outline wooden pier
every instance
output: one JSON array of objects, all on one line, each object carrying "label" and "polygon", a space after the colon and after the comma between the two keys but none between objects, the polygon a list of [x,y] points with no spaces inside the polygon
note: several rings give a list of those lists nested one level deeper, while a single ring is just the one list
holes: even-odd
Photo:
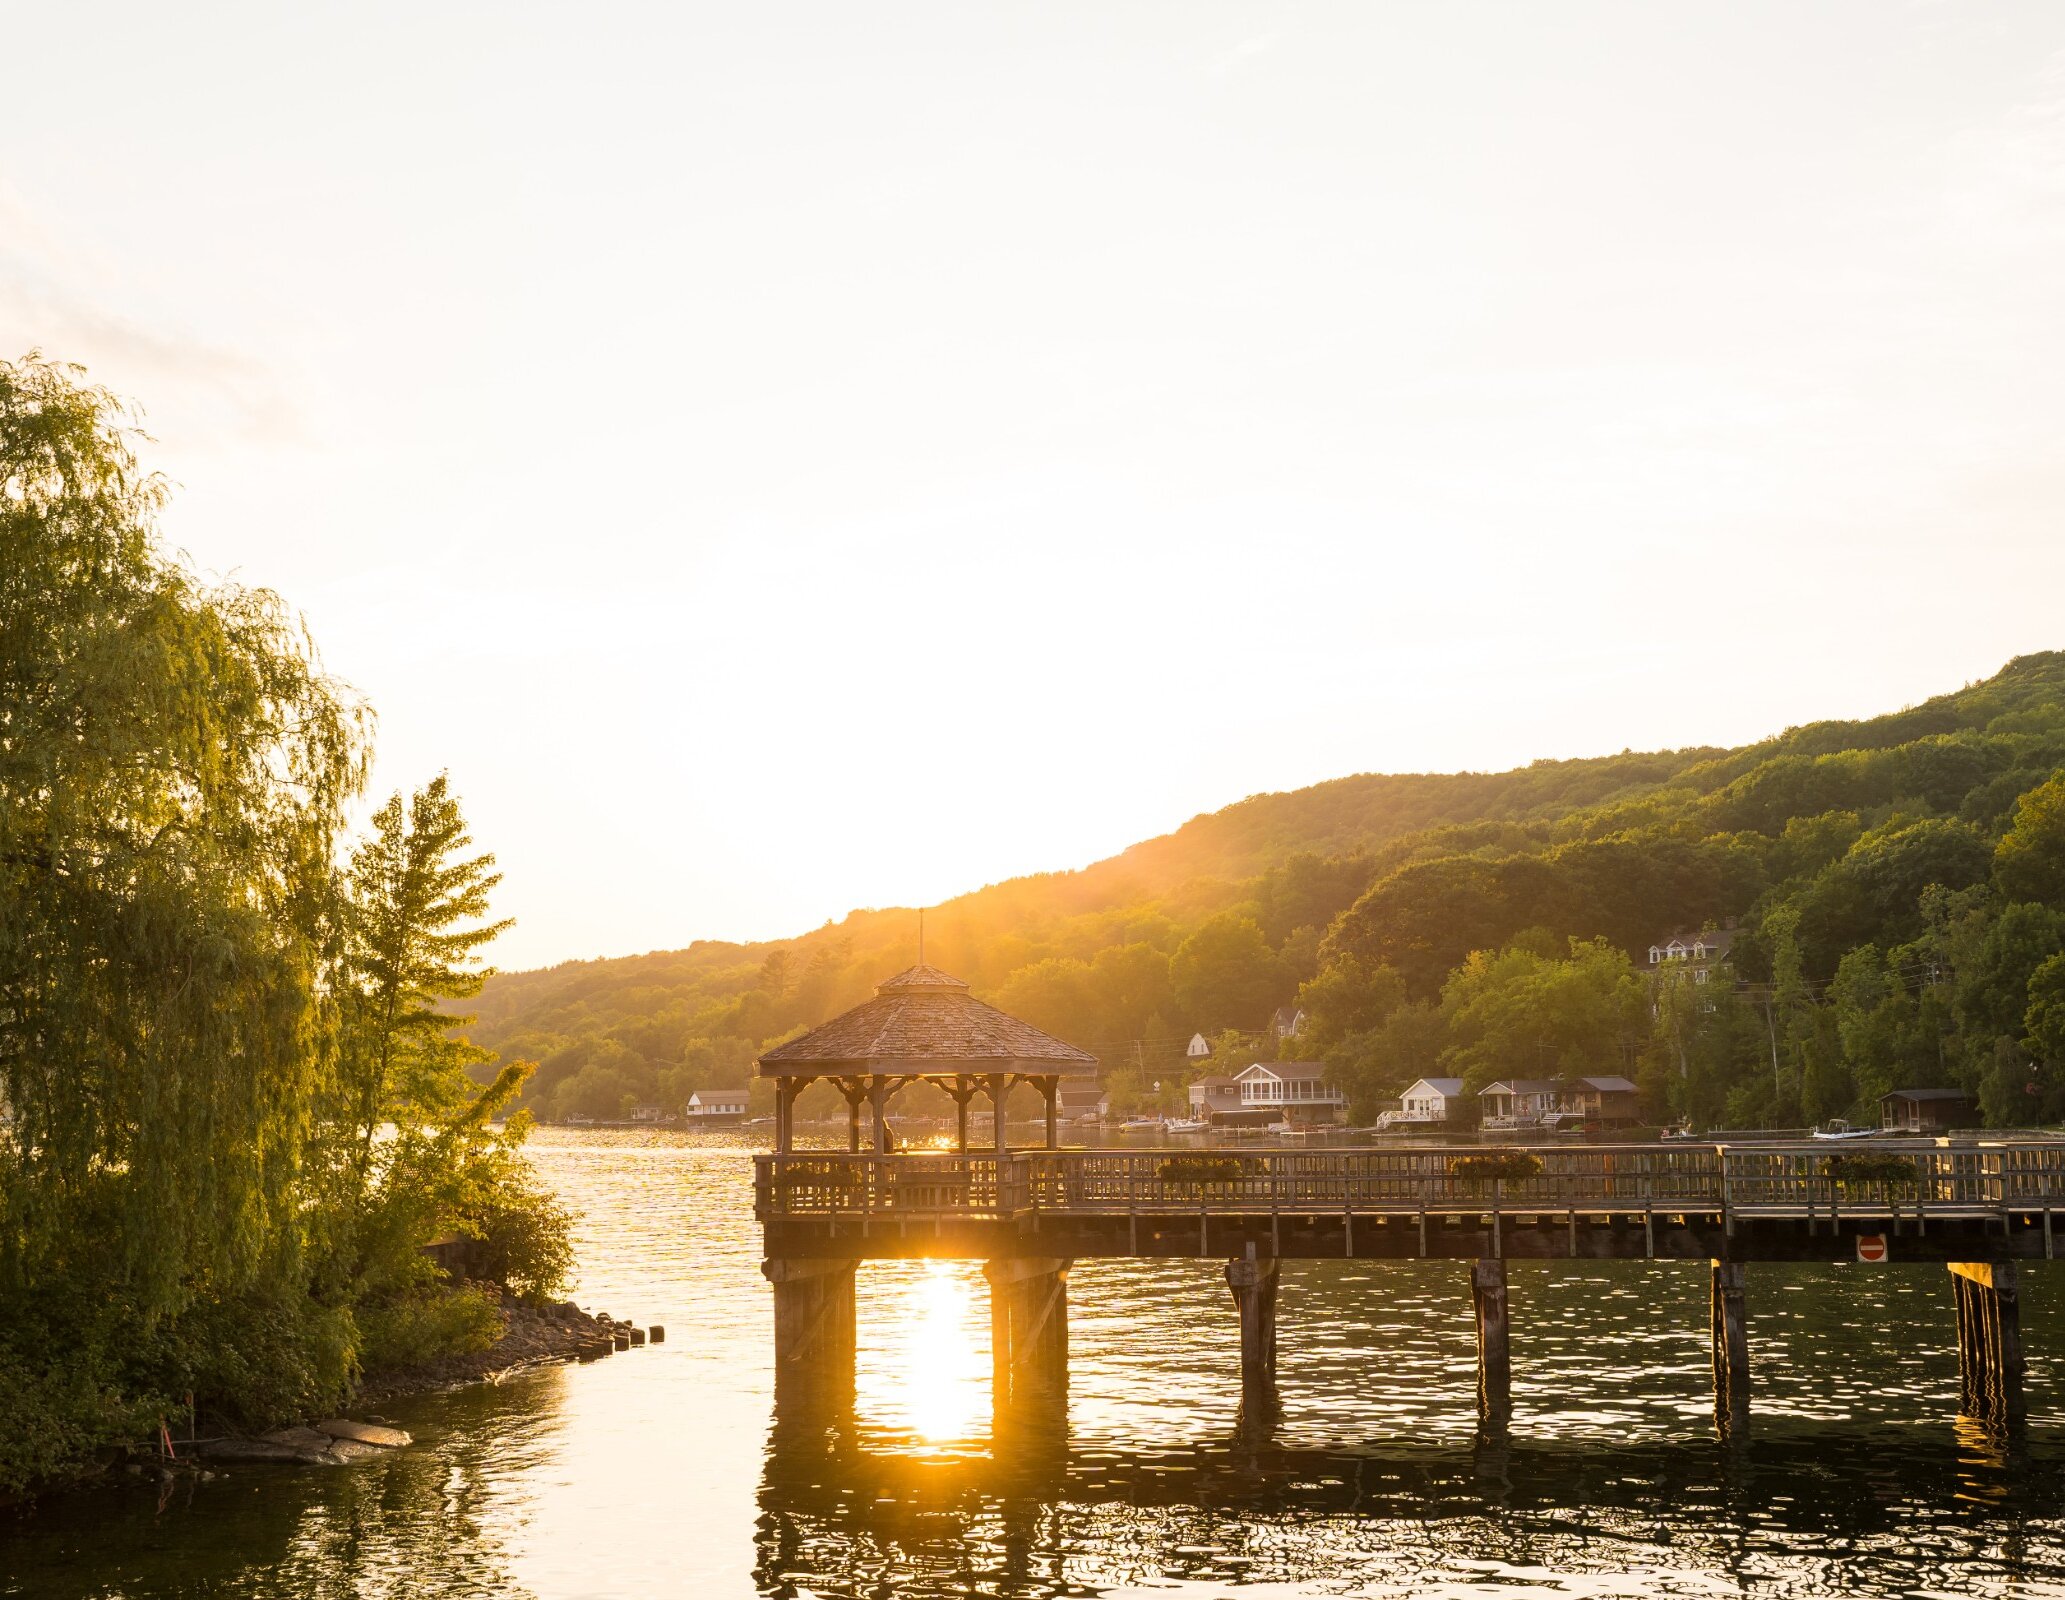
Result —
[{"label": "wooden pier", "polygon": [[1068,1265],[1090,1257],[1187,1257],[1222,1261],[1241,1335],[1243,1414],[1274,1411],[1279,1307],[1277,1262],[1286,1259],[1447,1259],[1465,1263],[1478,1337],[1480,1412],[1491,1423],[1510,1413],[1508,1263],[1642,1259],[1708,1263],[1716,1424],[1739,1429],[1749,1417],[1751,1355],[1745,1318],[1754,1262],[1930,1263],[1947,1268],[1967,1414],[2006,1424],[2023,1412],[2018,1266],[2056,1258],[2065,1230],[2065,1140],[1961,1138],[1958,1142],[1896,1139],[1858,1143],[1580,1145],[1539,1149],[1037,1151],[890,1155],[791,1151],[757,1158],[756,1199],[776,1301],[777,1386],[793,1393],[827,1363],[850,1367],[854,1345],[852,1270],[860,1260],[929,1257],[984,1259],[990,1283],[999,1399],[1053,1393],[1065,1387]]}]

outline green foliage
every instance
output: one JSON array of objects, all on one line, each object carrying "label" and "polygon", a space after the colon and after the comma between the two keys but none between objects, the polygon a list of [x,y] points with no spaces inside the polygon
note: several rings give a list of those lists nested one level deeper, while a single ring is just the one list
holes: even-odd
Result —
[{"label": "green foliage", "polygon": [[2023,794],[2015,806],[2013,823],[2001,839],[1994,856],[1994,870],[2002,891],[2012,899],[2065,906],[2065,772]]},{"label": "green foliage", "polygon": [[1227,911],[1207,920],[1178,946],[1169,963],[1170,981],[1177,1006],[1203,1030],[1256,1026],[1291,994],[1293,987],[1254,919]]},{"label": "green foliage", "polygon": [[1456,1178],[1475,1182],[1506,1181],[1521,1181],[1540,1176],[1545,1168],[1541,1158],[1531,1152],[1509,1151],[1464,1155],[1452,1158],[1449,1164],[1450,1174]]},{"label": "green foliage", "polygon": [[[201,581],[157,547],[162,486],[139,467],[127,412],[75,373],[32,357],[0,367],[0,1107],[0,1486],[0,1494],[85,1465],[103,1446],[192,1401],[222,1425],[253,1425],[338,1404],[366,1356],[360,1313],[386,1315],[436,1292],[421,1246],[447,1229],[475,1233],[492,1268],[515,1289],[545,1292],[566,1273],[566,1224],[521,1163],[522,1120],[497,1133],[486,1120],[520,1091],[527,1067],[508,1068],[483,1092],[466,1075],[490,1057],[450,1038],[449,1004],[478,990],[490,858],[464,859],[465,827],[444,780],[383,808],[344,873],[344,818],[368,768],[367,711],[322,671],[312,645],[275,596]],[[444,1308],[416,1318],[420,1338],[476,1336],[477,1322]]]},{"label": "green foliage", "polygon": [[[0,1095],[13,1114],[0,1241],[0,1283],[36,1280],[85,1247],[107,1253],[146,1316],[177,1310],[198,1282],[246,1284],[300,1248],[303,1222],[295,1186],[325,1059],[327,1004],[321,976],[336,905],[331,848],[365,770],[364,713],[320,668],[312,647],[270,593],[204,584],[154,546],[163,485],[140,469],[122,407],[35,357],[0,367],[0,1059]],[[105,1230],[90,1246],[75,1233],[88,1192]]]},{"label": "green foliage", "polygon": [[477,952],[510,925],[507,920],[484,924],[491,889],[500,881],[491,855],[463,856],[471,844],[457,800],[442,774],[407,800],[397,792],[373,815],[370,834],[353,852],[348,885],[344,1075],[362,1141],[358,1171],[363,1186],[374,1130],[388,1120],[407,1126],[448,1117],[471,1099],[475,1087],[466,1072],[492,1058],[453,1035],[473,1019],[453,1014],[449,1003],[477,995],[492,970],[478,965]]},{"label": "green foliage", "polygon": [[1624,1056],[1647,1032],[1647,995],[1626,954],[1599,941],[1571,941],[1568,959],[1547,958],[1521,947],[1471,954],[1443,989],[1442,1006],[1450,1042],[1443,1054],[1443,1065],[1473,1093],[1503,1076],[1549,1078],[1620,1072]]},{"label": "green foliage", "polygon": [[369,1371],[414,1368],[444,1356],[475,1353],[491,1348],[501,1336],[504,1322],[498,1305],[486,1291],[470,1284],[451,1289],[429,1289],[370,1304],[359,1315],[363,1328],[363,1358]]}]

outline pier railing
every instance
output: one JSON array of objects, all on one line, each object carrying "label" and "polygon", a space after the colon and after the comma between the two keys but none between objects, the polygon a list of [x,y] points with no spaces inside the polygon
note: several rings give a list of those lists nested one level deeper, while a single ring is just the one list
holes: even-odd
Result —
[{"label": "pier railing", "polygon": [[[1144,1151],[1036,1151],[999,1155],[909,1153],[886,1156],[809,1152],[756,1158],[756,1208],[760,1218],[1005,1217],[1029,1213],[1091,1214],[1116,1212],[1511,1213],[1700,1212],[1741,1216],[1825,1216],[1834,1212],[1936,1215],[2065,1210],[2065,1140],[1938,1143],[1890,1139],[1760,1146],[1678,1143],[1514,1150]],[[1519,1157],[1496,1176],[1499,1156]]]}]

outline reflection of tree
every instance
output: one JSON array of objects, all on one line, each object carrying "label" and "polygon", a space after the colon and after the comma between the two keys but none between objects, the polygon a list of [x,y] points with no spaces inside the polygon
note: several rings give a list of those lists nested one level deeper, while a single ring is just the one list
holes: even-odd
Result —
[{"label": "reflection of tree", "polygon": [[[1836,1435],[1817,1430],[1732,1444],[1563,1449],[1519,1443],[1353,1453],[1290,1449],[1247,1441],[1166,1451],[1082,1450],[1032,1471],[997,1455],[947,1461],[865,1440],[851,1428],[777,1429],[771,1433],[760,1499],[758,1585],[766,1595],[1045,1596],[1155,1580],[1340,1584],[1378,1579],[1405,1589],[1454,1582],[1467,1562],[1588,1570],[1687,1569],[1726,1576],[1746,1592],[1991,1592],[2034,1579],[2065,1579],[2065,1547],[2045,1521],[2065,1489],[2065,1466],[1905,1429]],[[1962,1505],[1954,1525],[1935,1512]]]},{"label": "reflection of tree", "polygon": [[213,1481],[179,1483],[161,1515],[155,1484],[96,1489],[37,1506],[35,1515],[5,1533],[5,1593],[13,1600],[76,1600],[83,1595],[120,1595],[125,1600],[439,1600],[460,1596],[521,1600],[528,1592],[511,1579],[491,1506],[508,1500],[508,1450],[514,1434],[534,1438],[541,1419],[556,1415],[561,1389],[553,1374],[532,1382],[455,1392],[436,1401],[437,1440],[335,1469],[246,1465],[223,1469]]}]

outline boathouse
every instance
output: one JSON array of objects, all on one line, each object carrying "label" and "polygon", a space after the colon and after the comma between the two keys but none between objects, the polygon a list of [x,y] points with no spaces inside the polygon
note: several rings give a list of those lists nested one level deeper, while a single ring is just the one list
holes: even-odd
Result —
[{"label": "boathouse", "polygon": [[1883,1096],[1880,1103],[1882,1128],[1890,1132],[1936,1133],[1979,1126],[1981,1120],[1972,1096],[1960,1089],[1897,1089]]},{"label": "boathouse", "polygon": [[821,1078],[835,1084],[848,1106],[849,1152],[861,1151],[863,1105],[868,1108],[874,1154],[889,1154],[888,1106],[897,1093],[914,1082],[933,1083],[956,1104],[959,1151],[968,1151],[969,1101],[979,1093],[991,1101],[996,1151],[1007,1150],[1005,1104],[1012,1087],[1030,1084],[1045,1102],[1045,1148],[1057,1149],[1063,1080],[1095,1081],[1097,1058],[973,997],[967,983],[923,962],[881,983],[871,999],[798,1038],[764,1053],[757,1064],[761,1074],[776,1081],[776,1149],[783,1154],[792,1149],[794,1099]]},{"label": "boathouse", "polygon": [[741,1121],[748,1114],[749,1094],[747,1089],[710,1088],[698,1090],[691,1094],[686,1106],[686,1115],[691,1126],[727,1125]]}]

